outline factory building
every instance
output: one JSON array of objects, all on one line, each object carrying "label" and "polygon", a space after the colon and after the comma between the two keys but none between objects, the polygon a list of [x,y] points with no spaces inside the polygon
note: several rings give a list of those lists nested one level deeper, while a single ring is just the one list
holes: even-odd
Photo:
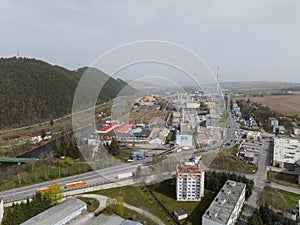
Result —
[{"label": "factory building", "polygon": [[177,201],[201,201],[201,199],[204,195],[204,186],[205,172],[205,168],[202,162],[196,159],[191,159],[188,161],[181,162],[177,165],[176,182],[176,191]]},{"label": "factory building", "polygon": [[205,213],[202,217],[202,225],[228,225],[235,224],[242,207],[245,200],[246,184],[229,180],[228,179]]}]

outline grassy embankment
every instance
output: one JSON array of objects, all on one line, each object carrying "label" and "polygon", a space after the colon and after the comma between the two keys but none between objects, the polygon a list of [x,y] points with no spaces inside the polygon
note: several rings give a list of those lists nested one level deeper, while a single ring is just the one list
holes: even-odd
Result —
[{"label": "grassy embankment", "polygon": [[257,168],[255,165],[249,164],[239,159],[236,155],[238,151],[238,147],[234,145],[234,147],[228,149],[222,150],[217,153],[214,153],[203,155],[202,159],[205,165],[212,169],[228,171],[247,174],[252,174],[256,172]]},{"label": "grassy embankment", "polygon": [[[162,220],[166,225],[170,224],[174,224],[173,223],[166,213],[163,210],[155,201],[148,191],[145,187],[135,186],[124,186],[126,187],[115,188],[93,192],[91,193],[96,194],[104,195],[109,197],[114,198],[117,196],[119,196],[123,197],[125,203],[138,207],[149,212],[153,214]],[[147,221],[147,225],[150,221],[151,222],[148,218]]]},{"label": "grassy embankment", "polygon": [[87,163],[83,162],[75,162],[72,166],[65,168],[63,167],[44,165],[34,168],[34,169],[33,173],[28,172],[24,172],[5,181],[0,187],[0,191],[8,190],[38,183],[42,182],[49,181],[65,177],[82,173],[87,172],[92,170],[91,166]]},{"label": "grassy embankment", "polygon": [[268,171],[267,178],[268,176],[268,180],[269,180],[276,183],[287,186],[295,187],[296,188],[300,188],[300,184],[298,184],[298,176],[297,174],[279,173],[281,172]]},{"label": "grassy embankment", "polygon": [[272,188],[268,186],[266,186],[263,191],[260,197],[260,200],[262,204],[266,204],[271,205],[277,208],[280,207],[284,209],[297,209],[298,201],[300,199],[300,195],[296,194],[283,190],[275,188]]}]

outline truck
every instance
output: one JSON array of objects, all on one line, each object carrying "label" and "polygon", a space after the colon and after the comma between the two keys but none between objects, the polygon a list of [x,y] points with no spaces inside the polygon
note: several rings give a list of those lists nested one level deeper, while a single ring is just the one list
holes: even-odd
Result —
[{"label": "truck", "polygon": [[66,184],[64,188],[67,189],[73,188],[82,187],[86,186],[86,182],[84,181],[78,181],[80,182],[68,183]]},{"label": "truck", "polygon": [[122,173],[117,175],[117,179],[123,179],[132,177],[136,174],[133,172],[129,172],[125,173]]}]

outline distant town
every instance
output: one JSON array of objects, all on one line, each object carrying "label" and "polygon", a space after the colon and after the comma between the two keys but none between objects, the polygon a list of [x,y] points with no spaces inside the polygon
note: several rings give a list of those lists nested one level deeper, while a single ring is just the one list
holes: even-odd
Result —
[{"label": "distant town", "polygon": [[[26,171],[11,177],[13,188],[3,189],[1,193],[1,218],[4,224],[13,219],[8,217],[20,207],[32,208],[36,202],[45,201],[43,211],[32,211],[31,217],[19,215],[18,220],[25,224],[200,224],[255,224],[262,219],[266,223],[297,224],[299,220],[300,182],[300,138],[299,116],[282,114],[259,102],[256,95],[232,93],[228,90],[217,89],[212,93],[206,93],[201,90],[192,90],[186,93],[170,92],[144,95],[129,101],[124,96],[114,100],[110,108],[100,107],[96,115],[96,130],[84,129],[80,145],[76,146],[72,135],[54,128],[53,123],[48,125],[51,129],[29,135],[20,134],[12,138],[6,138],[7,143],[20,140],[44,147],[44,143],[53,143],[47,157],[44,153],[35,157],[1,157],[2,164],[10,163],[8,168],[21,168],[35,175],[31,178]],[[84,164],[81,157],[75,152],[79,150],[89,164]],[[299,97],[297,93],[289,93],[280,97]],[[262,99],[279,95],[264,95]],[[262,218],[262,213],[271,215],[267,218]],[[42,174],[37,173],[37,169],[46,171]],[[52,218],[50,223],[48,217],[50,213]]]}]

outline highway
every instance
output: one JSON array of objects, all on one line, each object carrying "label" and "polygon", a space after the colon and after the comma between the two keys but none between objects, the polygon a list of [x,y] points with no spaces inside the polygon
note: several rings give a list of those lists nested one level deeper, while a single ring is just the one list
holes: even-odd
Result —
[{"label": "highway", "polygon": [[5,203],[23,199],[36,193],[37,190],[49,186],[53,182],[57,182],[62,188],[68,183],[80,181],[87,181],[87,186],[95,184],[98,184],[110,181],[115,183],[117,180],[116,178],[117,174],[122,173],[131,172],[135,172],[137,167],[138,166],[144,163],[140,161],[136,161],[136,162],[128,164],[123,164],[90,172],[59,179],[53,181],[49,181],[37,184],[27,186],[11,190],[0,192],[0,196],[3,197]]}]

